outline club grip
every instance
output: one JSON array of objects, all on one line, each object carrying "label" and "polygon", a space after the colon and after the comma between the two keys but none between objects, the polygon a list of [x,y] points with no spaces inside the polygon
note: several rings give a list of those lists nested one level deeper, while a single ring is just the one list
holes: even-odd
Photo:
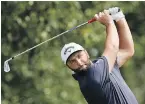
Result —
[{"label": "club grip", "polygon": [[89,20],[88,19],[88,23],[91,23],[97,20],[95,17]]}]

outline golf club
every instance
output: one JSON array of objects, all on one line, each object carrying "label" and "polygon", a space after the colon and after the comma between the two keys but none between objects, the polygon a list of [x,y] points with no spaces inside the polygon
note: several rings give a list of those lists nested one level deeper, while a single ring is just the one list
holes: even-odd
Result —
[{"label": "golf club", "polygon": [[30,51],[35,48],[41,45],[54,39],[57,38],[66,33],[73,31],[73,30],[78,28],[86,24],[92,23],[92,22],[96,21],[96,18],[94,18],[90,19],[90,20],[79,25],[70,29],[55,36],[49,39],[47,39],[47,40],[36,45],[35,46],[28,49],[12,57],[8,59],[4,62],[4,70],[5,72],[9,72],[10,70],[10,68],[8,62],[23,54],[29,51]]}]

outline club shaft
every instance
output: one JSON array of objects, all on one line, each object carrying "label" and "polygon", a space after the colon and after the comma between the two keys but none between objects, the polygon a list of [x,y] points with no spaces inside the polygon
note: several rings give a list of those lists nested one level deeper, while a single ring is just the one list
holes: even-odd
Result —
[{"label": "club shaft", "polygon": [[61,36],[62,35],[71,31],[78,28],[79,27],[80,27],[88,23],[89,22],[84,22],[86,23],[83,23],[79,25],[68,30],[53,37],[41,43],[36,45],[33,47],[28,49],[21,53],[17,54],[17,55],[10,58],[9,60],[13,59],[31,50],[41,45],[54,39]]}]

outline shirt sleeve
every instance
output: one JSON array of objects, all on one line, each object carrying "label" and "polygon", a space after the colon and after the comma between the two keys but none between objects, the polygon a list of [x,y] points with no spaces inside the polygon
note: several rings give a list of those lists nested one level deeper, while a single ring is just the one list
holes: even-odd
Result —
[{"label": "shirt sleeve", "polygon": [[107,83],[109,80],[109,67],[107,59],[105,56],[102,56],[101,58],[100,56],[94,64],[94,77],[103,87],[104,83]]}]

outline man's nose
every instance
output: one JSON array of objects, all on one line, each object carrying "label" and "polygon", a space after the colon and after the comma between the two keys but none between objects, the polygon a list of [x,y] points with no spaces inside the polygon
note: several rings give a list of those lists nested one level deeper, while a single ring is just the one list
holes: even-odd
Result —
[{"label": "man's nose", "polygon": [[78,59],[76,60],[78,65],[81,66],[84,64],[82,63],[81,59]]}]

